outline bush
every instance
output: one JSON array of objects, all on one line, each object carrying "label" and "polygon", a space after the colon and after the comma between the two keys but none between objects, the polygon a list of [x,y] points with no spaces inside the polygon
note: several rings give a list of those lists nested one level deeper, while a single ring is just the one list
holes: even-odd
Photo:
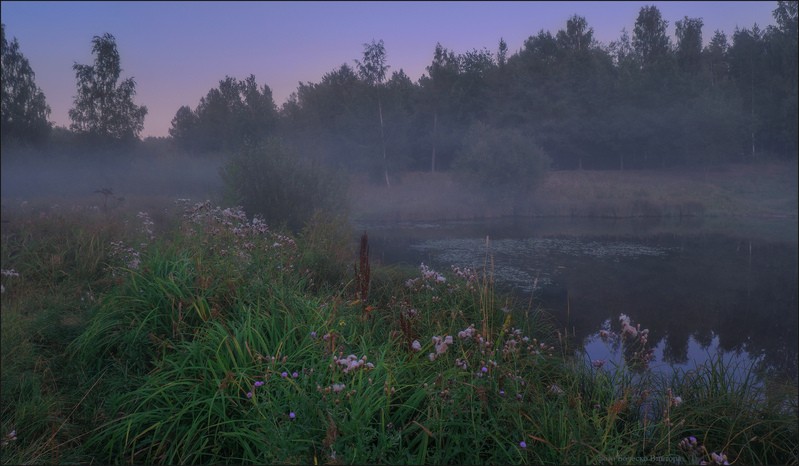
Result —
[{"label": "bush", "polygon": [[256,147],[243,149],[221,172],[231,201],[243,207],[249,215],[260,214],[271,225],[283,224],[295,232],[300,230],[315,212],[342,213],[346,204],[346,185],[342,176],[326,171],[322,167],[304,161],[291,152],[277,139],[271,139]]},{"label": "bush", "polygon": [[513,200],[515,210],[521,200],[535,190],[543,180],[550,163],[550,158],[535,142],[532,138],[524,134],[519,128],[496,128],[477,123],[471,127],[467,135],[463,151],[455,163],[455,168],[466,182],[483,188],[488,195],[495,200]]}]

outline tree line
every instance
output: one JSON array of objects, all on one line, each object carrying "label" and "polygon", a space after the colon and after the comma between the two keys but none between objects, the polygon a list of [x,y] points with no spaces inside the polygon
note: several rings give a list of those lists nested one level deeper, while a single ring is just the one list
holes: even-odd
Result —
[{"label": "tree line", "polygon": [[[574,14],[556,34],[542,30],[527,39],[521,49],[512,54],[501,38],[495,51],[484,49],[458,53],[436,43],[427,72],[415,83],[401,69],[390,73],[387,49],[381,40],[365,44],[362,58],[327,72],[318,83],[302,83],[281,108],[276,107],[269,86],[259,86],[252,75],[241,81],[227,75],[194,106],[183,106],[176,111],[169,133],[174,149],[194,154],[236,153],[275,138],[309,161],[356,173],[367,173],[390,185],[393,174],[406,171],[483,170],[502,158],[505,164],[498,172],[526,163],[522,147],[530,147],[536,164],[545,159],[556,169],[609,169],[670,167],[756,159],[769,156],[796,157],[799,150],[797,139],[797,2],[779,2],[773,13],[776,26],[736,29],[730,38],[718,29],[704,47],[703,19],[686,17],[675,22],[676,44],[667,36],[668,23],[654,5],[641,8],[631,34],[624,30],[619,39],[607,45],[598,42],[585,18]],[[147,108],[133,104],[135,81],[131,78],[120,81],[120,59],[113,36],[107,34],[93,38],[94,65],[74,65],[78,91],[70,115],[69,136],[76,140],[122,144],[138,144]],[[35,83],[35,75],[15,39],[7,43],[3,26],[2,51],[2,140],[36,145],[55,137],[44,95]],[[495,155],[487,158],[474,154],[476,146]],[[515,151],[511,157],[501,150],[505,143]]]}]

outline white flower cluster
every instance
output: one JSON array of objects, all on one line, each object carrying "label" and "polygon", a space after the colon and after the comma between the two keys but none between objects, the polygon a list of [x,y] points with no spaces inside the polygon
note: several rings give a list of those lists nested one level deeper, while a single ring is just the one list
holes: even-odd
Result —
[{"label": "white flower cluster", "polygon": [[432,341],[435,346],[435,353],[429,353],[428,358],[429,356],[430,361],[434,361],[440,355],[444,354],[447,350],[449,345],[453,344],[453,337],[448,335],[443,338],[439,336],[433,336]]},{"label": "white flower cluster", "polygon": [[446,278],[441,274],[430,268],[422,262],[420,268],[421,277],[406,280],[405,285],[408,288],[424,288],[432,291],[434,285],[442,284],[446,282]]},{"label": "white flower cluster", "polygon": [[476,274],[475,270],[468,267],[462,267],[464,268],[452,265],[451,269],[454,275],[462,279],[466,282],[466,286],[468,290],[474,290],[478,279],[477,272]]},{"label": "white flower cluster", "polygon": [[[216,238],[232,238],[232,242],[221,242],[217,244],[208,244],[211,249],[217,248],[220,255],[234,255],[246,263],[251,259],[251,251],[261,244],[263,248],[270,249],[287,261],[286,265],[289,269],[293,268],[292,254],[296,253],[296,242],[291,238],[271,231],[263,218],[256,215],[250,221],[241,206],[223,209],[213,206],[209,200],[190,207],[184,207],[184,217],[189,223],[185,226],[187,235],[194,235],[199,232],[192,225],[199,226],[204,232],[209,233]],[[185,200],[177,200],[179,205],[186,204]]]},{"label": "white flower cluster", "polygon": [[[7,277],[11,278],[20,276],[18,272],[15,271],[15,269],[1,269],[0,273],[3,277]],[[0,293],[4,293],[5,289],[4,285],[0,284]]]},{"label": "white flower cluster", "polygon": [[[147,212],[139,211],[137,217],[142,221],[142,231],[147,237],[148,241],[151,241],[155,239],[154,228],[154,223]],[[142,243],[142,247],[146,246],[147,243]]]},{"label": "white flower cluster", "polygon": [[0,442],[0,446],[4,447],[17,440],[17,434],[15,429],[12,429],[9,433],[8,432]]},{"label": "white flower cluster", "polygon": [[135,270],[138,269],[141,262],[140,253],[132,247],[128,247],[121,241],[111,242],[111,247],[110,256],[125,262],[128,268]]},{"label": "white flower cluster", "polygon": [[447,281],[444,276],[428,267],[422,262],[420,266],[420,270],[422,277],[426,280],[434,281],[436,283],[443,283]]},{"label": "white flower cluster", "polygon": [[649,329],[640,330],[640,324],[637,324],[634,328],[630,323],[630,319],[627,315],[622,313],[619,318],[619,320],[622,326],[622,336],[629,336],[633,338],[638,337],[642,345],[647,344]]},{"label": "white flower cluster", "polygon": [[343,372],[346,373],[353,372],[361,368],[372,369],[374,368],[374,364],[367,362],[367,358],[364,354],[359,360],[353,353],[344,358],[339,358],[337,359],[334,355],[333,359],[336,364],[343,367]]},{"label": "white flower cluster", "polygon": [[476,331],[476,330],[473,323],[469,327],[463,330],[458,332],[458,337],[462,340],[467,340],[473,337],[473,336]]}]

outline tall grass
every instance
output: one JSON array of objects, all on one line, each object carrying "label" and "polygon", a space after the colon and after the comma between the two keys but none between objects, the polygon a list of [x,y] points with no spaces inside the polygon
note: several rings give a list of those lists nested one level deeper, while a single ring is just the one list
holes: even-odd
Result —
[{"label": "tall grass", "polygon": [[[150,235],[144,216],[95,213],[78,221],[24,216],[3,232],[3,268],[20,274],[3,276],[2,463],[65,462],[130,463],[280,463],[557,464],[716,461],[797,464],[796,390],[765,392],[752,376],[742,381],[730,375],[735,368],[720,360],[667,379],[655,375],[646,368],[646,339],[626,340],[628,361],[614,370],[587,365],[573,357],[566,339],[543,312],[505,300],[495,292],[490,255],[479,268],[435,271],[422,263],[418,269],[371,267],[367,313],[362,286],[354,277],[355,253],[348,258],[342,241],[332,239],[338,227],[324,219],[310,223],[297,239],[241,212],[202,203],[185,205],[173,228]],[[51,329],[36,329],[47,318]]]}]

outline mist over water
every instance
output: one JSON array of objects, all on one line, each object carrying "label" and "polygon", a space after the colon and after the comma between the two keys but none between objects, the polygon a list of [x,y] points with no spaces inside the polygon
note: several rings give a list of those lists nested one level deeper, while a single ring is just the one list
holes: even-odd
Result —
[{"label": "mist over water", "polygon": [[[375,262],[387,264],[403,263],[416,267],[423,262],[445,272],[451,265],[474,267],[489,265],[500,290],[517,296],[520,311],[530,302],[552,313],[562,327],[584,346],[589,358],[614,360],[613,350],[596,337],[602,325],[618,325],[618,316],[623,313],[650,330],[659,368],[690,367],[716,352],[758,362],[760,366],[786,378],[797,378],[797,225],[796,218],[725,219],[696,217],[676,218],[590,219],[562,218],[513,218],[484,221],[416,222],[390,222],[397,198],[409,202],[415,214],[455,211],[453,206],[464,205],[465,187],[446,184],[444,177],[424,188],[421,179],[410,178],[388,190],[372,188],[371,195],[363,197],[371,209],[369,222],[355,221],[352,232],[368,231]],[[141,197],[170,203],[179,198],[221,201],[224,184],[219,172],[229,158],[168,155],[142,155],[79,161],[63,156],[9,157],[5,153],[2,160],[2,197],[4,205],[38,199],[57,203],[76,202],[101,206],[105,199],[96,191],[107,188],[113,191],[108,207],[118,207]],[[403,192],[411,197],[383,198]],[[470,195],[481,197],[476,189]]]}]

